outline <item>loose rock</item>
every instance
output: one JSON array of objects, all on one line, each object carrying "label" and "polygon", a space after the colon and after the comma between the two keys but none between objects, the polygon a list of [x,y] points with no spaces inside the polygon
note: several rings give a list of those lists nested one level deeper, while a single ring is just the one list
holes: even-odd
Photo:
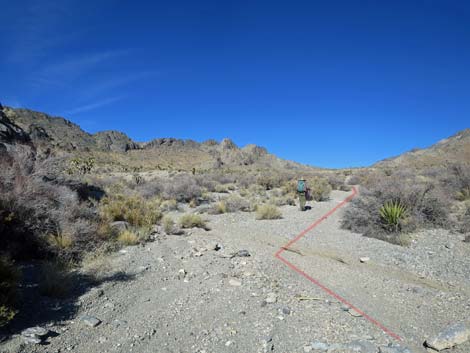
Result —
[{"label": "loose rock", "polygon": [[93,327],[94,327],[98,326],[101,322],[102,321],[97,318],[89,315],[85,315],[80,318],[81,321],[88,326]]},{"label": "loose rock", "polygon": [[269,304],[276,303],[277,301],[277,295],[275,293],[271,292],[272,293],[268,293],[267,298],[266,296],[265,302]]},{"label": "loose rock", "polygon": [[470,328],[463,323],[458,323],[447,328],[435,337],[429,340],[425,341],[424,345],[435,350],[439,351],[450,348],[463,343],[467,341],[470,337]]},{"label": "loose rock", "polygon": [[230,285],[233,286],[240,286],[243,284],[238,280],[234,279],[230,279],[229,282]]}]

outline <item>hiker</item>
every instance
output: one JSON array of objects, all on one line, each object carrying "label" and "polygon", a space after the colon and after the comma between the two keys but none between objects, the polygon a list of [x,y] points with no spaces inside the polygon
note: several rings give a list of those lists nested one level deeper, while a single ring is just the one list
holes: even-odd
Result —
[{"label": "hiker", "polygon": [[300,208],[301,211],[305,211],[306,207],[306,202],[309,198],[309,190],[307,187],[305,179],[302,177],[298,180],[297,185],[297,192],[299,196],[299,200]]}]

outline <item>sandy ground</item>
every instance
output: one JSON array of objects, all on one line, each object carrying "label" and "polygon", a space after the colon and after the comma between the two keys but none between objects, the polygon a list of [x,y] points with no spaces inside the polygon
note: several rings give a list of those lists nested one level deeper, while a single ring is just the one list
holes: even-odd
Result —
[{"label": "sandy ground", "polygon": [[[347,192],[333,191],[331,201],[313,204],[311,210],[302,213],[292,206],[282,207],[283,219],[265,221],[255,220],[254,213],[236,213],[220,215],[205,215],[212,230],[193,229],[187,236],[158,235],[156,241],[142,246],[129,247],[109,258],[112,270],[101,284],[86,291],[73,301],[55,302],[44,301],[44,307],[57,306],[57,316],[42,322],[52,333],[44,345],[24,345],[22,337],[16,336],[0,345],[0,352],[204,352],[208,353],[231,352],[307,352],[312,342],[319,341],[329,344],[344,344],[357,340],[368,341],[375,349],[395,342],[408,347],[414,352],[426,352],[422,345],[424,340],[435,335],[449,324],[469,320],[470,304],[470,246],[458,235],[439,230],[418,233],[410,247],[401,247],[339,229],[341,210],[325,220],[281,256],[354,305],[368,316],[403,338],[403,342],[399,342],[363,316],[355,317],[342,303],[291,269],[273,256],[279,248],[348,196]],[[80,318],[84,315],[91,315],[103,321],[96,327],[88,327]],[[453,349],[453,353],[470,353],[470,341]],[[240,250],[248,250],[250,257],[232,256]],[[34,322],[41,322],[42,309],[38,307]],[[370,261],[361,264],[359,257],[369,257]],[[76,309],[66,315],[71,306]]]}]

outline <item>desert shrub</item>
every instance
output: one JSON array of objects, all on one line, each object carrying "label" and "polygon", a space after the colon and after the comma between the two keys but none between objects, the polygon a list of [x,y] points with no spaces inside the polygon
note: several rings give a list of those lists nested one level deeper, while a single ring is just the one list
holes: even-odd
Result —
[{"label": "desert shrub", "polygon": [[222,201],[225,205],[227,212],[232,212],[243,211],[245,212],[250,211],[250,203],[245,199],[241,197],[234,195],[232,195]]},{"label": "desert shrub", "polygon": [[[93,210],[92,202],[85,200],[81,200],[76,192],[70,189],[67,185],[79,186],[79,184],[70,182],[51,175],[43,175],[36,171],[41,169],[41,165],[33,165],[25,169],[24,165],[30,166],[31,160],[23,160],[21,156],[12,155],[7,159],[0,159],[0,232],[2,236],[0,240],[0,248],[14,259],[22,260],[42,257],[53,254],[63,258],[74,259],[78,258],[85,252],[93,248],[98,240],[95,236],[96,231],[97,217]],[[69,244],[65,247],[51,245],[48,241],[48,234],[67,234]]]},{"label": "desert shrub", "polygon": [[261,220],[267,220],[278,219],[282,218],[282,214],[280,210],[274,205],[266,204],[265,204],[258,206],[256,209],[256,219]]},{"label": "desert shrub", "polygon": [[454,197],[456,199],[460,201],[464,201],[470,199],[470,165],[458,164],[453,164],[448,166],[447,172],[442,179],[443,185]]},{"label": "desert shrub", "polygon": [[332,190],[332,189],[327,179],[326,179],[322,177],[311,177],[306,181],[307,185],[310,189],[310,193],[313,200],[318,201],[325,201],[329,199],[329,196]]},{"label": "desert shrub", "polygon": [[340,189],[344,184],[345,179],[344,177],[339,175],[340,174],[330,174],[332,175],[328,175],[327,180],[329,184],[333,190],[340,190]]},{"label": "desert shrub", "polygon": [[137,245],[139,242],[139,236],[133,231],[127,230],[125,230],[120,233],[119,234],[117,238],[118,243],[127,246]]},{"label": "desert shrub", "polygon": [[184,228],[202,228],[207,230],[208,228],[205,221],[201,218],[201,216],[194,214],[185,214],[180,218],[179,222],[181,227]]},{"label": "desert shrub", "polygon": [[92,157],[87,158],[83,158],[75,157],[77,158],[72,158],[69,162],[68,168],[66,170],[67,173],[72,175],[73,174],[77,173],[78,174],[84,175],[90,173],[93,168],[94,168],[95,164],[95,159]]},{"label": "desert shrub", "polygon": [[188,202],[192,199],[195,199],[200,197],[202,193],[202,189],[197,183],[194,177],[190,175],[186,174],[178,174],[169,180],[165,181],[164,187],[162,195],[165,199],[174,199],[181,202]]},{"label": "desert shrub", "polygon": [[276,206],[282,206],[286,205],[295,206],[296,204],[296,202],[294,198],[289,196],[281,196],[279,197],[273,198],[272,201]]},{"label": "desert shrub", "polygon": [[227,185],[220,184],[216,184],[214,190],[214,192],[221,193],[229,193],[229,190]]},{"label": "desert shrub", "polygon": [[73,282],[69,271],[67,267],[63,263],[59,262],[46,262],[41,265],[40,273],[39,288],[40,293],[45,296],[56,298],[65,298],[69,293],[71,291]]},{"label": "desert shrub", "polygon": [[456,196],[457,200],[462,201],[470,200],[470,187],[465,187],[456,193]]},{"label": "desert shrub", "polygon": [[150,201],[145,200],[143,197],[135,195],[133,196],[113,195],[111,196],[107,196],[101,200],[100,207],[100,214],[103,220],[108,222],[119,221],[125,221],[136,227],[147,227],[157,223],[161,219],[162,215],[158,208],[158,206]]},{"label": "desert shrub", "polygon": [[163,217],[162,222],[163,230],[164,230],[166,234],[171,234],[174,232],[175,228],[175,223],[172,217],[171,217],[167,215]]},{"label": "desert shrub", "polygon": [[18,277],[19,276],[18,271],[14,268],[13,264],[4,257],[0,255],[0,328],[8,323],[15,316],[16,312],[14,306],[15,302]]},{"label": "desert shrub", "polygon": [[361,184],[362,181],[360,176],[356,174],[352,174],[354,175],[350,175],[346,180],[347,185],[357,185]]},{"label": "desert shrub", "polygon": [[176,200],[174,199],[169,199],[171,200],[166,200],[161,203],[160,208],[163,212],[176,211],[178,208],[178,204]]},{"label": "desert shrub", "polygon": [[414,179],[400,179],[384,177],[384,178],[368,188],[361,188],[361,194],[352,201],[343,215],[342,226],[355,232],[368,236],[385,239],[395,243],[400,233],[408,233],[420,228],[433,227],[449,227],[449,202],[435,185],[426,183],[421,183]]},{"label": "desert shrub", "polygon": [[257,179],[257,184],[261,186],[266,190],[270,190],[281,186],[283,181],[280,177],[276,175],[266,174],[261,174]]}]

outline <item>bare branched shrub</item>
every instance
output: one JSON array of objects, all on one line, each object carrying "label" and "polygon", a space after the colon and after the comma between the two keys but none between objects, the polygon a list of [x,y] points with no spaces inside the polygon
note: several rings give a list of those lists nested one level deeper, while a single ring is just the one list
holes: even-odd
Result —
[{"label": "bare branched shrub", "polygon": [[[78,258],[82,252],[92,249],[97,240],[95,236],[97,215],[90,211],[91,206],[88,201],[82,201],[76,192],[71,190],[68,186],[61,185],[62,180],[47,177],[36,172],[39,168],[35,166],[24,168],[31,164],[30,156],[12,155],[0,160],[0,233],[4,234],[0,240],[1,249],[15,259],[39,258],[50,252],[61,257],[71,259]],[[49,234],[67,234],[68,246],[57,246],[47,241]]]},{"label": "bare branched shrub", "polygon": [[201,195],[203,190],[197,183],[194,177],[190,175],[186,174],[178,174],[169,180],[165,181],[162,196],[166,199],[174,199],[181,202],[188,202],[192,199],[199,198]]}]

